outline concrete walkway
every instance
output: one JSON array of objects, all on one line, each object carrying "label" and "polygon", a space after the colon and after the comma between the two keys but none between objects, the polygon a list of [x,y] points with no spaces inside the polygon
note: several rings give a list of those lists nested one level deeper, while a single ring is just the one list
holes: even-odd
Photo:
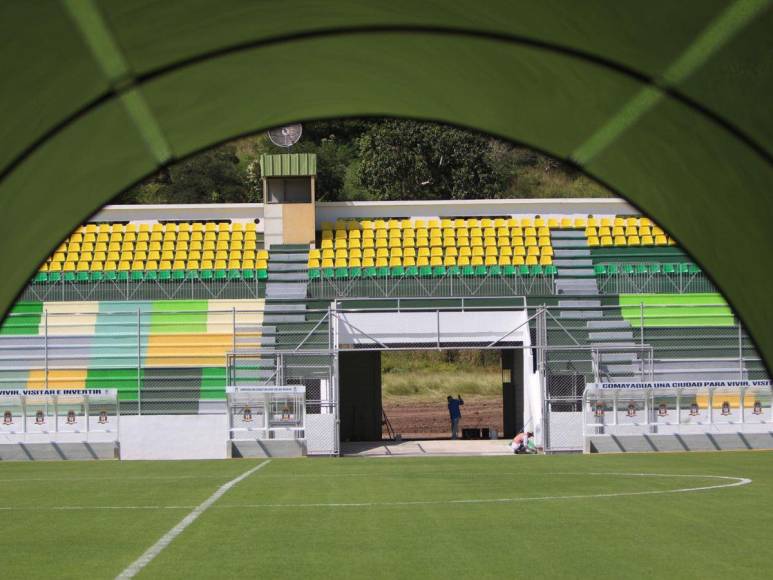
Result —
[{"label": "concrete walkway", "polygon": [[376,457],[381,456],[470,456],[509,455],[514,454],[509,446],[510,440],[445,440],[405,441],[397,443],[388,441],[380,442],[364,442],[342,443],[342,454],[348,456]]}]

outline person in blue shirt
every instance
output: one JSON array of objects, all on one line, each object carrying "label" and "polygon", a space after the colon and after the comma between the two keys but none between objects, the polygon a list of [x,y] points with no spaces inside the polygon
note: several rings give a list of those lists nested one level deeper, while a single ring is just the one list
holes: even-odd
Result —
[{"label": "person in blue shirt", "polygon": [[460,406],[464,404],[462,397],[458,394],[458,399],[454,399],[450,394],[447,398],[451,424],[451,439],[458,439],[458,429],[459,421],[461,417]]}]

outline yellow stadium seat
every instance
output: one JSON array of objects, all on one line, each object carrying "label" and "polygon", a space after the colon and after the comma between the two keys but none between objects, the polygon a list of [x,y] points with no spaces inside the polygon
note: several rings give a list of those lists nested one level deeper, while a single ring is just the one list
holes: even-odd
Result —
[{"label": "yellow stadium seat", "polygon": [[619,236],[623,236],[625,235],[625,231],[623,227],[621,226],[614,226],[612,229],[612,236],[615,237]]},{"label": "yellow stadium seat", "polygon": [[466,246],[464,246],[459,248],[459,256],[463,257],[467,257],[471,256],[471,248]]},{"label": "yellow stadium seat", "polygon": [[585,228],[588,224],[585,218],[575,218],[573,221],[573,227],[577,229],[581,229]]},{"label": "yellow stadium seat", "polygon": [[[268,261],[259,259],[255,261],[255,268],[259,270],[263,270],[267,269],[268,265]],[[327,260],[323,259],[323,267],[325,267],[325,262],[329,262],[332,263],[332,260]]]},{"label": "yellow stadium seat", "polygon": [[457,266],[461,267],[464,266],[469,266],[470,264],[470,258],[466,256],[460,256],[457,261]]},{"label": "yellow stadium seat", "polygon": [[541,255],[544,256],[551,256],[551,258],[554,254],[554,249],[550,246],[546,246],[548,247],[542,247],[541,250]]},{"label": "yellow stadium seat", "polygon": [[95,261],[91,263],[91,265],[90,269],[93,271],[99,272],[103,271],[103,262],[101,261]]},{"label": "yellow stadium seat", "polygon": [[480,223],[478,219],[474,218],[470,218],[466,219],[466,226],[468,229],[472,228],[476,228],[480,227]]},{"label": "yellow stadium seat", "polygon": [[120,261],[118,265],[118,271],[128,271],[131,269],[131,265],[129,261]]},{"label": "yellow stadium seat", "polygon": [[551,240],[549,236],[543,236],[538,239],[538,246],[542,247],[551,245]]},{"label": "yellow stadium seat", "polygon": [[644,225],[639,227],[638,234],[640,236],[651,236],[652,234],[651,227],[647,225]]},{"label": "yellow stadium seat", "polygon": [[545,219],[539,216],[536,216],[534,220],[534,227],[541,227],[545,226]]},{"label": "yellow stadium seat", "polygon": [[90,262],[81,261],[77,263],[76,267],[76,271],[80,272],[87,271],[89,270]]},{"label": "yellow stadium seat", "polygon": [[355,248],[360,249],[361,247],[361,240],[359,239],[350,239],[348,244],[349,248]]},{"label": "yellow stadium seat", "polygon": [[[229,260],[228,265],[228,269],[232,270],[236,270],[241,269],[241,260]],[[181,262],[175,262],[175,268],[172,269],[177,269],[176,264],[184,264]]]},{"label": "yellow stadium seat", "polygon": [[609,218],[601,218],[600,225],[600,227],[609,227],[611,228],[613,224],[613,219]]},{"label": "yellow stadium seat", "polygon": [[600,246],[603,247],[610,247],[614,245],[613,240],[611,236],[602,236],[600,239]]},{"label": "yellow stadium seat", "polygon": [[388,259],[384,258],[377,258],[375,262],[375,267],[377,268],[381,268],[388,267],[388,263],[389,265]]},{"label": "yellow stadium seat", "polygon": [[477,246],[472,248],[472,256],[482,256],[484,255],[484,251],[482,247],[481,246]]},{"label": "yellow stadium seat", "polygon": [[608,236],[612,236],[612,231],[610,227],[606,226],[601,226],[603,227],[598,228],[598,236],[601,237]]},{"label": "yellow stadium seat", "polygon": [[[214,269],[217,270],[223,270],[227,269],[227,264],[226,260],[216,260],[215,262]],[[162,262],[161,269],[170,269],[168,268],[170,267],[164,268],[164,264],[169,262]]]},{"label": "yellow stadium seat", "polygon": [[[215,252],[215,261],[221,260],[226,261],[228,258],[228,252],[224,250],[219,251]],[[162,259],[166,259],[166,252],[162,253]]]},{"label": "yellow stadium seat", "polygon": [[638,218],[632,217],[628,217],[625,222],[627,227],[638,227],[639,223],[639,222]]},{"label": "yellow stadium seat", "polygon": [[540,253],[539,247],[535,246],[529,246],[525,249],[527,249],[527,256],[535,255],[539,255]]},{"label": "yellow stadium seat", "polygon": [[553,228],[566,227],[571,227],[571,223],[565,226],[563,224],[563,219],[561,223],[557,218],[549,218],[547,221],[547,227],[553,229]]},{"label": "yellow stadium seat", "polygon": [[644,246],[651,246],[655,244],[653,237],[650,235],[645,235],[641,237],[641,245]]},{"label": "yellow stadium seat", "polygon": [[516,256],[525,256],[526,254],[526,250],[525,246],[515,246],[517,247],[513,247],[513,255]]},{"label": "yellow stadium seat", "polygon": [[497,238],[496,241],[496,245],[501,248],[507,247],[508,249],[510,246],[510,239],[508,238]]},{"label": "yellow stadium seat", "polygon": [[598,232],[596,228],[594,227],[587,227],[585,230],[585,236],[588,237],[596,237],[598,236]]},{"label": "yellow stadium seat", "polygon": [[618,216],[616,216],[613,220],[613,226],[616,227],[621,227],[625,226],[625,219]]},{"label": "yellow stadium seat", "polygon": [[358,258],[350,258],[348,265],[352,268],[361,267],[361,260]]},{"label": "yellow stadium seat", "polygon": [[412,247],[405,247],[403,250],[403,256],[406,257],[415,257],[416,255],[416,249]]},{"label": "yellow stadium seat", "polygon": [[637,246],[641,245],[641,241],[638,235],[631,235],[627,237],[626,241],[628,246]]},{"label": "yellow stadium seat", "polygon": [[388,263],[390,268],[395,267],[401,267],[402,265],[402,259],[399,257],[392,257],[389,259],[389,263]]},{"label": "yellow stadium seat", "polygon": [[320,266],[320,260],[317,258],[309,258],[307,262],[307,267],[310,268],[319,268]]},{"label": "yellow stadium seat", "polygon": [[508,246],[506,246],[500,248],[500,255],[505,256],[512,256],[512,248]]},{"label": "yellow stadium seat", "polygon": [[470,239],[470,247],[482,247],[483,245],[483,239],[480,237],[473,237],[471,238]]},{"label": "yellow stadium seat", "polygon": [[381,238],[383,239],[376,239],[375,242],[375,247],[378,248],[388,248],[388,242],[386,238]]},{"label": "yellow stadium seat", "polygon": [[[591,216],[589,216],[586,223],[586,227],[599,227],[600,223],[597,219]],[[577,218],[580,219],[582,218]]]},{"label": "yellow stadium seat", "polygon": [[540,257],[539,264],[542,266],[552,265],[552,257],[544,255]]},{"label": "yellow stadium seat", "polygon": [[639,223],[640,227],[651,227],[653,224],[651,220],[646,217],[642,217],[639,219]]},{"label": "yellow stadium seat", "polygon": [[197,270],[200,268],[200,264],[198,260],[189,260],[186,264],[186,269],[189,270]]},{"label": "yellow stadium seat", "polygon": [[433,257],[442,256],[443,252],[442,248],[436,247],[430,249],[430,256]]},{"label": "yellow stadium seat", "polygon": [[212,270],[214,265],[213,261],[209,260],[203,260],[201,263],[201,269],[204,270]]},{"label": "yellow stadium seat", "polygon": [[528,247],[533,246],[537,246],[537,238],[532,236],[533,237],[526,237],[524,243],[524,245]]},{"label": "yellow stadium seat", "polygon": [[628,236],[637,236],[638,234],[638,228],[635,226],[626,226],[625,231],[625,235]]},{"label": "yellow stadium seat", "polygon": [[497,258],[494,256],[486,256],[484,260],[484,265],[488,267],[497,265]]},{"label": "yellow stadium seat", "polygon": [[403,257],[403,253],[402,248],[396,247],[397,248],[392,248],[389,253],[390,257],[398,257],[402,258]]},{"label": "yellow stadium seat", "polygon": [[497,262],[499,266],[509,266],[511,263],[511,258],[507,256],[500,255],[498,262]]},{"label": "yellow stadium seat", "polygon": [[421,267],[430,265],[429,264],[429,258],[424,256],[419,256],[417,259],[417,266]]},{"label": "yellow stadium seat", "polygon": [[474,256],[471,258],[470,265],[474,266],[480,266],[484,265],[483,257],[481,256]]},{"label": "yellow stadium seat", "polygon": [[538,265],[538,260],[537,256],[531,255],[532,256],[527,256],[525,260],[525,265],[530,266],[534,265]]},{"label": "yellow stadium seat", "polygon": [[96,225],[97,224],[88,224],[87,223],[85,232],[88,233],[97,233],[98,229]]},{"label": "yellow stadium seat", "polygon": [[614,245],[617,246],[626,246],[626,240],[624,236],[620,235],[616,236],[614,236]]},{"label": "yellow stadium seat", "polygon": [[374,221],[374,229],[377,230],[383,230],[387,229],[387,223],[384,219],[379,219]]},{"label": "yellow stadium seat", "polygon": [[541,227],[537,229],[537,237],[541,237],[550,236],[550,232],[549,228],[545,227]]},{"label": "yellow stadium seat", "polygon": [[[362,267],[365,268],[370,268],[374,267],[375,263],[373,259],[374,258],[363,258],[362,263]],[[323,266],[324,268],[324,263]]]},{"label": "yellow stadium seat", "polygon": [[523,246],[524,244],[524,238],[520,236],[513,236],[515,237],[511,237],[511,241],[510,245],[513,247]]},{"label": "yellow stadium seat", "polygon": [[668,239],[668,245],[671,246],[677,245],[677,242],[673,238],[669,236]]},{"label": "yellow stadium seat", "polygon": [[230,232],[230,223],[226,223],[224,222],[218,224],[218,232]]},{"label": "yellow stadium seat", "polygon": [[117,270],[117,266],[115,261],[109,261],[105,263],[104,268],[105,271],[113,271]]},{"label": "yellow stadium seat", "polygon": [[179,224],[178,225],[178,231],[180,232],[189,233],[191,230],[191,224],[187,222],[183,222]]},{"label": "yellow stadium seat", "polygon": [[512,260],[512,265],[515,266],[521,266],[525,264],[525,260],[523,256],[514,256]]},{"label": "yellow stadium seat", "polygon": [[658,226],[652,226],[652,235],[654,236],[665,235],[665,233],[663,229]]},{"label": "yellow stadium seat", "polygon": [[484,253],[486,256],[497,255],[498,255],[498,248],[494,246],[489,246],[484,248]]}]

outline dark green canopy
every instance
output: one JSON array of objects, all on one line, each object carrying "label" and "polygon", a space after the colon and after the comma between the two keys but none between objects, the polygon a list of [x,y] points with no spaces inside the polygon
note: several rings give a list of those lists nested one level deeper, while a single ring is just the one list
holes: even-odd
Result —
[{"label": "dark green canopy", "polygon": [[4,283],[0,291],[0,312],[5,310],[38,264],[67,233],[118,192],[167,163],[233,137],[293,121],[371,115],[437,120],[484,131],[571,161],[637,205],[668,229],[713,277],[744,320],[767,362],[773,362],[773,303],[770,299],[773,204],[773,15],[770,0],[715,0],[623,2],[616,0],[484,0],[296,0],[287,2],[232,0],[8,0],[0,4],[0,112],[0,235]]}]

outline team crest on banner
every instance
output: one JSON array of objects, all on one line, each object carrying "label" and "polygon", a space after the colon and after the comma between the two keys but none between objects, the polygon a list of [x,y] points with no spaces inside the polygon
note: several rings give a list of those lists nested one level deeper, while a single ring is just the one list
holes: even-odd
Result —
[{"label": "team crest on banner", "polygon": [[101,424],[107,424],[108,422],[108,418],[107,413],[105,410],[101,410],[99,414],[98,423]]},{"label": "team crest on banner", "polygon": [[11,425],[13,424],[13,420],[12,413],[11,411],[6,410],[3,415],[3,425]]},{"label": "team crest on banner", "polygon": [[253,420],[252,412],[250,408],[249,407],[245,407],[243,411],[243,419],[242,417],[243,422],[252,422]]},{"label": "team crest on banner", "polygon": [[38,410],[35,415],[35,424],[37,425],[41,425],[45,424],[45,416],[42,410]]},{"label": "team crest on banner", "polygon": [[634,403],[629,403],[627,407],[627,417],[636,417],[636,407]]},{"label": "team crest on banner", "polygon": [[668,411],[667,406],[665,403],[661,403],[658,408],[658,416],[666,416],[668,415]]},{"label": "team crest on banner", "polygon": [[699,407],[697,403],[693,402],[690,407],[689,415],[692,416],[698,416],[699,414]]},{"label": "team crest on banner", "polygon": [[76,415],[74,410],[68,410],[66,418],[66,424],[70,425],[74,425],[76,422]]},{"label": "team crest on banner", "polygon": [[754,415],[761,415],[762,413],[762,407],[761,403],[758,399],[754,404],[753,409],[753,411],[752,411]]},{"label": "team crest on banner", "polygon": [[724,416],[728,416],[731,414],[730,405],[728,401],[724,401],[722,404],[721,409],[721,415]]}]

